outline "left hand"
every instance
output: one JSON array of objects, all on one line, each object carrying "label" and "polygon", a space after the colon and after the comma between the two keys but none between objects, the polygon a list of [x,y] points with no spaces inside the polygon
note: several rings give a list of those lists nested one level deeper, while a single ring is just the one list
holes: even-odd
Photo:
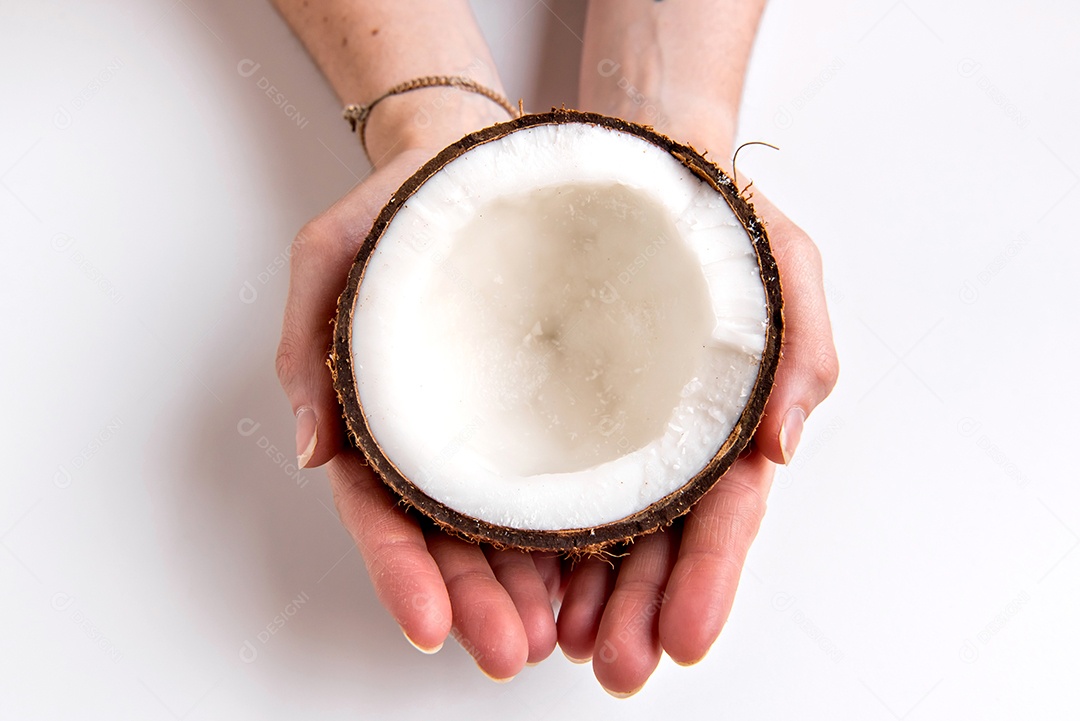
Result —
[{"label": "left hand", "polygon": [[349,448],[341,429],[340,410],[325,361],[333,330],[329,322],[357,251],[381,208],[405,179],[443,147],[468,132],[505,119],[501,110],[487,98],[456,91],[437,96],[442,111],[433,123],[414,122],[421,110],[432,107],[432,90],[395,97],[379,107],[368,130],[368,149],[374,151],[377,169],[329,209],[307,224],[295,240],[291,254],[290,286],[277,361],[278,376],[298,417],[298,452],[305,468],[326,464],[339,516],[361,552],[379,599],[415,646],[430,653],[440,648],[450,633],[472,654],[483,673],[500,681],[518,674],[526,663],[544,660],[556,646],[556,631],[552,601],[559,588],[560,568],[556,555],[498,551],[469,544],[443,533],[404,508],[364,462],[360,451]]},{"label": "left hand", "polygon": [[729,615],[747,553],[760,525],[777,463],[789,462],[802,432],[803,420],[833,389],[839,372],[823,289],[820,253],[808,236],[758,194],[753,203],[766,223],[783,284],[785,304],[785,330],[782,357],[765,414],[749,450],[688,514],[668,528],[635,541],[613,569],[600,559],[578,564],[571,573],[558,619],[558,641],[566,656],[583,661],[591,657],[595,676],[608,692],[621,697],[637,692],[657,667],[662,650],[678,663],[686,666],[701,660],[715,641]]}]

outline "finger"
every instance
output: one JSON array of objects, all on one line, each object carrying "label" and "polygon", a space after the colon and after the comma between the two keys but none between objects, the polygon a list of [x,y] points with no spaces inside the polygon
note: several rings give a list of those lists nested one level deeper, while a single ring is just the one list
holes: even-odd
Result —
[{"label": "finger", "polygon": [[395,189],[401,177],[390,170],[373,175],[300,231],[290,248],[290,283],[276,363],[279,380],[289,399],[295,416],[298,466],[314,467],[325,463],[342,448],[343,436],[340,410],[326,361],[331,344],[337,299],[343,288],[354,257],[381,206]]},{"label": "finger", "polygon": [[525,632],[528,643],[528,664],[536,664],[548,657],[554,649],[557,640],[554,615],[549,590],[534,561],[533,556],[526,552],[511,550],[496,550],[488,546],[485,553],[492,571],[513,602]]},{"label": "finger", "polygon": [[634,542],[619,569],[615,587],[607,604],[598,630],[593,665],[595,675],[605,690],[616,697],[626,697],[640,690],[659,663],[661,652],[658,624],[666,583],[674,561],[677,531],[671,529],[651,534]]},{"label": "finger", "polygon": [[453,613],[454,636],[472,656],[482,671],[494,680],[505,681],[515,677],[522,669],[529,656],[529,644],[523,624],[513,601],[496,578],[480,547],[452,537],[436,529],[427,532],[428,547],[441,572],[448,592]]},{"label": "finger", "polygon": [[751,453],[738,461],[708,494],[702,498],[685,519],[678,556],[666,589],[666,598],[659,617],[659,632],[663,648],[675,662],[685,665],[695,663],[704,657],[718,636],[729,615],[747,552],[758,531],[765,509],[765,501],[771,484],[775,466],[760,453]]},{"label": "finger", "polygon": [[774,387],[755,437],[755,444],[772,462],[789,463],[800,439],[805,419],[836,385],[838,365],[823,287],[821,254],[807,235],[779,212],[765,199],[759,196],[753,201],[766,222],[773,252],[779,269],[784,295],[784,342]]},{"label": "finger", "polygon": [[549,552],[533,552],[532,557],[537,570],[543,581],[551,602],[555,603],[561,601],[562,579],[562,561],[558,554]]},{"label": "finger", "polygon": [[337,508],[343,524],[353,537],[364,560],[380,601],[400,625],[407,639],[422,651],[433,653],[441,647],[451,629],[452,617],[450,600],[438,567],[428,551],[423,534],[416,521],[406,516],[389,496],[385,487],[355,453],[338,454],[327,469]]},{"label": "finger", "polygon": [[592,658],[599,626],[607,601],[614,587],[616,574],[614,566],[604,558],[588,558],[576,564],[570,574],[570,579],[565,591],[557,622],[558,639],[560,647],[567,658],[576,663],[584,663]]}]

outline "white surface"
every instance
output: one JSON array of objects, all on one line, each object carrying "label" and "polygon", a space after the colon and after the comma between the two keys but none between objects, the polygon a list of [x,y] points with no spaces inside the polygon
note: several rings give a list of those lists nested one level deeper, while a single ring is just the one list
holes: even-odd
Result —
[{"label": "white surface", "polygon": [[[666,152],[634,135],[583,123],[532,126],[471,149],[424,182],[394,215],[366,266],[353,311],[352,344],[358,395],[373,437],[400,472],[431,497],[468,516],[501,525],[534,530],[580,529],[623,520],[680,489],[709,463],[729,437],[756,383],[769,314],[754,244],[721,194]],[[574,168],[576,186],[567,186],[567,168]]]},{"label": "white surface", "polygon": [[[2,89],[0,309],[4,316],[3,451],[8,464],[0,498],[0,718],[428,718],[585,718],[603,714],[643,720],[696,709],[703,718],[822,719],[1071,718],[1077,710],[1080,497],[1074,464],[1077,393],[1076,217],[1080,204],[1078,5],[1053,3],[773,2],[766,17],[748,85],[741,137],[774,141],[783,150],[747,149],[739,165],[822,245],[843,372],[839,388],[811,420],[794,467],[781,471],[728,628],[706,662],[687,670],[665,661],[645,691],[626,703],[606,697],[585,668],[554,658],[502,687],[485,680],[456,646],[429,659],[411,649],[377,603],[356,552],[335,518],[322,473],[292,472],[292,418],[274,377],[272,362],[286,284],[282,258],[291,234],[366,172],[334,99],[283,24],[258,0],[6,4],[0,9]],[[512,93],[536,108],[564,99],[572,78],[540,81],[535,66],[568,67],[541,44],[556,40],[573,56],[579,11],[552,2],[572,31],[542,3],[485,1],[479,9]],[[257,86],[265,76],[289,100],[291,119]],[[236,71],[244,58],[262,64],[247,78]]]}]

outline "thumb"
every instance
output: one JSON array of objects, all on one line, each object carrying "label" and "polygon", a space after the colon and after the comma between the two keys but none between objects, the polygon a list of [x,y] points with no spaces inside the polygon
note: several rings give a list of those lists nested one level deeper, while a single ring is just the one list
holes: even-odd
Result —
[{"label": "thumb", "polygon": [[276,362],[279,379],[291,403],[297,422],[297,454],[299,467],[315,467],[327,462],[345,446],[344,422],[327,363],[332,341],[337,302],[359,247],[371,229],[374,219],[402,181],[429,157],[424,150],[401,153],[361,182],[324,213],[307,224],[299,233],[291,246],[290,265],[290,282],[281,337]]},{"label": "thumb", "polygon": [[292,243],[290,281],[281,337],[276,356],[276,367],[279,380],[289,399],[296,419],[297,465],[303,469],[318,466],[328,461],[343,447],[344,431],[340,410],[327,361],[333,333],[333,325],[338,295],[344,286],[358,239],[352,238],[330,212],[307,224]]},{"label": "thumb", "polygon": [[784,296],[784,339],[774,387],[754,439],[756,445],[773,463],[790,463],[800,438],[806,418],[834,387],[838,376],[838,363],[824,294],[820,253],[809,237],[759,195],[754,202],[767,221],[770,240],[780,273]]}]

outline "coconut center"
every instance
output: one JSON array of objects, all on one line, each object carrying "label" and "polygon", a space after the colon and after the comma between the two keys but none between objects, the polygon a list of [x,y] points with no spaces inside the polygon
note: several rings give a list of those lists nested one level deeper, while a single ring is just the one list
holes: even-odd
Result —
[{"label": "coconut center", "polygon": [[442,383],[452,384],[456,407],[448,410],[461,421],[460,443],[475,452],[496,473],[522,476],[583,470],[633,452],[663,435],[686,385],[694,378],[713,327],[713,311],[699,260],[683,241],[667,211],[647,194],[620,184],[578,184],[541,189],[492,201],[459,230],[445,255],[437,258],[426,298],[430,363],[441,367]]}]

